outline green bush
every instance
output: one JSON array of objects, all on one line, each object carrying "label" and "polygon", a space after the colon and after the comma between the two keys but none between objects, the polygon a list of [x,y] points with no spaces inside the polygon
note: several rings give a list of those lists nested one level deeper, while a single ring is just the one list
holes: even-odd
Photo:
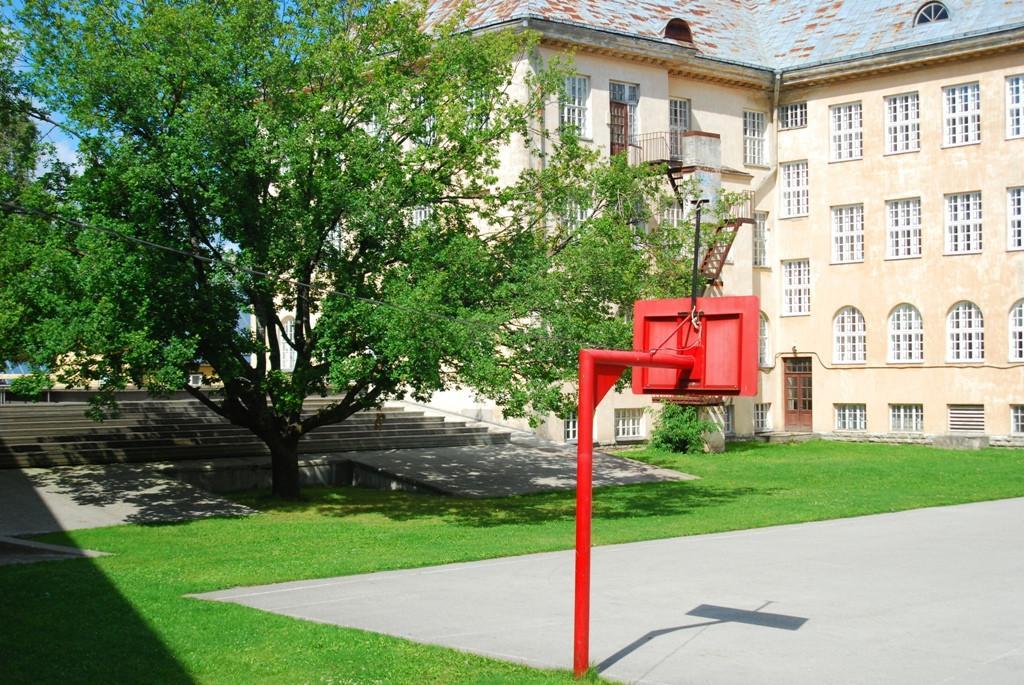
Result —
[{"label": "green bush", "polygon": [[700,418],[696,407],[666,403],[662,407],[658,421],[652,435],[652,446],[663,448],[682,453],[701,453],[704,449],[704,433],[717,429],[714,424]]}]

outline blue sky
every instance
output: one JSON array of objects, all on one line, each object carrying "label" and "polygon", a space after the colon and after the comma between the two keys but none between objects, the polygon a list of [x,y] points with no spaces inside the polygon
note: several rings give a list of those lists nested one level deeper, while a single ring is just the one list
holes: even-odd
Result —
[{"label": "blue sky", "polygon": [[[60,129],[49,124],[43,123],[37,123],[40,133],[46,143],[52,144],[58,157],[63,161],[70,164],[75,164],[77,153],[77,141]],[[15,15],[22,5],[22,0],[0,0],[0,13],[7,20],[14,20]],[[54,120],[63,121],[63,117],[55,116]]]}]

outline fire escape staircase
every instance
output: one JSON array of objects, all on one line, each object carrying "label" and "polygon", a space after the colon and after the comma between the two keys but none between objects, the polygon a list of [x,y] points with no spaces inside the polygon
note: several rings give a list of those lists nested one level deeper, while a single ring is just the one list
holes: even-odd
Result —
[{"label": "fire escape staircase", "polygon": [[[729,218],[714,226],[708,248],[704,253],[699,266],[699,270],[706,286],[700,295],[704,296],[710,287],[722,287],[721,273],[740,227],[744,223],[753,223],[752,218],[748,218],[752,197],[748,193],[745,199],[731,209]],[[670,163],[667,168],[666,175],[677,202],[681,208],[685,210],[685,199],[678,187],[691,170]]]}]

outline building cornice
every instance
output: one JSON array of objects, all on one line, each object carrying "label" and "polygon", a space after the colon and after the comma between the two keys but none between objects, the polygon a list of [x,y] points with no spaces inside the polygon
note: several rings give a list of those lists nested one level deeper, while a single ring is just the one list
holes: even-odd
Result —
[{"label": "building cornice", "polygon": [[938,65],[947,63],[964,61],[1024,50],[1024,26],[1003,31],[974,37],[957,39],[877,54],[862,56],[815,66],[786,69],[781,71],[783,89],[804,88],[838,82],[866,78]]}]

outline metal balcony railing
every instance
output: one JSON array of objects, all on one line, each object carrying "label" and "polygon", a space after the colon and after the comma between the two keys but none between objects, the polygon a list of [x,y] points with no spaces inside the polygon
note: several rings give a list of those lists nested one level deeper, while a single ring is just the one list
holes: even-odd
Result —
[{"label": "metal balcony railing", "polygon": [[721,167],[721,143],[719,134],[696,131],[669,131],[639,134],[631,137],[628,149],[630,162],[634,164],[655,163],[665,163],[675,167],[693,167],[718,171]]}]

